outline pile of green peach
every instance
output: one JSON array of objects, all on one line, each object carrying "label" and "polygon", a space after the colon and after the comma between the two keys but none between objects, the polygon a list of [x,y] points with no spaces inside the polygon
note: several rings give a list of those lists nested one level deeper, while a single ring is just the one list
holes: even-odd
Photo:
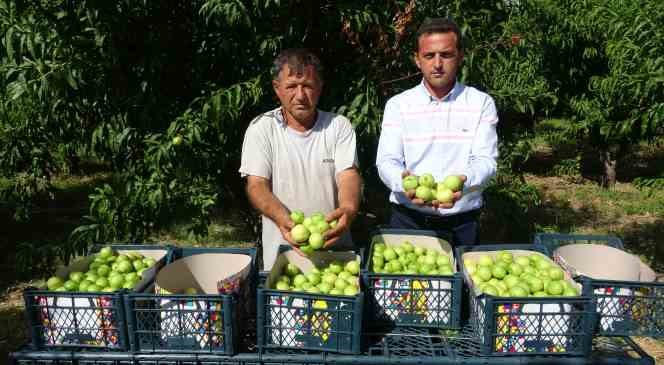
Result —
[{"label": "pile of green peach", "polygon": [[498,251],[494,258],[490,255],[486,254],[479,256],[476,260],[470,259],[464,259],[464,265],[465,269],[472,279],[473,283],[480,292],[496,296],[509,297],[579,296],[578,290],[572,283],[565,279],[564,271],[557,265],[544,256],[535,253],[516,257],[510,251]]},{"label": "pile of green peach", "polygon": [[389,274],[428,275],[453,275],[454,271],[452,265],[452,261],[449,256],[445,254],[432,249],[427,249],[415,245],[407,241],[405,241],[397,246],[388,246],[384,243],[375,243],[373,247],[372,261],[371,261],[373,272]]},{"label": "pile of green peach", "polygon": [[454,193],[461,190],[464,184],[461,178],[456,175],[452,175],[445,177],[442,181],[436,182],[432,174],[426,173],[420,176],[410,175],[403,178],[402,185],[405,191],[414,191],[415,197],[421,199],[426,203],[430,203],[435,200],[439,203],[453,203],[454,199]]},{"label": "pile of green peach", "polygon": [[144,271],[153,266],[156,262],[153,258],[149,258],[137,253],[119,254],[113,251],[112,247],[104,247],[95,255],[93,260],[89,265],[86,273],[77,271],[71,272],[67,279],[56,276],[50,277],[47,281],[46,285],[48,290],[55,291],[78,292],[111,292],[123,289],[133,289],[136,284],[142,279],[142,275]]},{"label": "pile of green peach", "polygon": [[278,278],[275,285],[276,290],[289,291],[296,291],[314,294],[341,295],[352,296],[359,294],[359,279],[360,265],[359,261],[351,260],[344,264],[338,261],[333,261],[326,267],[322,269],[318,268],[313,268],[309,273],[305,274],[295,265],[290,263],[284,266],[284,272]]},{"label": "pile of green peach", "polygon": [[322,213],[318,212],[306,217],[302,211],[295,210],[291,212],[290,217],[295,225],[290,232],[292,238],[299,246],[300,251],[307,255],[322,248],[324,244],[324,234],[329,230],[335,228],[337,224],[336,220],[329,222],[325,221],[325,217]]}]

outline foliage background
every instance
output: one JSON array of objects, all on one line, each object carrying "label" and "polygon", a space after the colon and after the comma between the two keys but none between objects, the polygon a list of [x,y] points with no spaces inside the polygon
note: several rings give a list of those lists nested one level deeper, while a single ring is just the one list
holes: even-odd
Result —
[{"label": "foliage background", "polygon": [[[385,218],[386,192],[373,167],[383,105],[388,98],[420,81],[411,59],[416,26],[427,16],[450,16],[459,23],[466,39],[466,57],[459,79],[491,94],[499,107],[501,154],[498,176],[486,192],[488,208],[485,219],[489,227],[521,226],[519,230],[504,232],[494,240],[525,241],[537,230],[545,228],[531,217],[534,209],[542,205],[541,193],[522,176],[532,158],[535,135],[557,150],[576,142],[583,145],[551,171],[558,175],[574,175],[582,170],[602,185],[611,187],[618,179],[616,163],[640,143],[652,143],[664,133],[664,3],[656,0],[506,0],[502,1],[456,0],[181,0],[159,1],[46,0],[30,1],[0,1],[0,204],[12,212],[12,219],[30,227],[36,208],[57,198],[56,178],[94,171],[103,173],[84,204],[88,212],[67,240],[36,246],[26,242],[19,249],[29,266],[39,257],[66,260],[92,242],[142,241],[155,231],[179,222],[186,222],[184,230],[194,237],[204,237],[215,213],[228,207],[239,207],[244,223],[257,229],[254,213],[247,207],[237,171],[242,138],[248,122],[256,115],[277,105],[269,84],[269,69],[274,56],[283,48],[304,46],[317,52],[326,66],[326,88],[320,107],[349,116],[356,129],[365,182],[364,222],[380,222]],[[632,177],[644,190],[664,187],[661,170]],[[554,117],[562,121],[550,130],[539,127],[542,120]]]}]

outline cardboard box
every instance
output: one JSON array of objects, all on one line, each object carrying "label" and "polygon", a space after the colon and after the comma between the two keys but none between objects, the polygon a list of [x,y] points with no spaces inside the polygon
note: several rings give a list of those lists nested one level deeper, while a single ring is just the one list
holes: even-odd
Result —
[{"label": "cardboard box", "polygon": [[[263,300],[265,308],[258,308],[263,312],[259,320],[259,330],[266,336],[261,340],[272,347],[297,348],[304,348],[345,352],[359,352],[362,292],[355,296],[333,296],[322,294],[312,294],[301,292],[281,292],[277,295],[268,294]],[[360,257],[353,252],[317,251],[306,257],[301,256],[291,249],[279,254],[273,267],[266,279],[265,288],[272,289],[288,263],[295,264],[305,275],[311,272],[314,267],[323,268],[333,261],[347,262],[353,260],[360,260]],[[353,328],[356,333],[351,333]]]},{"label": "cardboard box", "polygon": [[[471,311],[481,338],[485,338],[485,332],[490,328],[495,328],[498,335],[502,334],[506,335],[496,337],[495,352],[513,352],[517,353],[546,350],[550,352],[566,351],[569,338],[570,324],[574,316],[572,306],[563,299],[558,302],[552,302],[548,300],[544,303],[537,297],[532,297],[532,302],[506,303],[499,305],[496,312],[503,314],[495,317],[485,316],[486,299],[475,285],[464,265],[463,270],[464,279],[471,290]],[[464,263],[468,258],[476,261],[483,255],[491,256],[495,261],[500,251],[474,251],[464,253],[460,259]],[[524,250],[500,250],[512,253],[515,259],[522,256],[536,255],[553,265],[557,264],[545,255],[536,251]],[[574,285],[581,293],[581,286],[572,280],[571,276],[565,272],[565,280]],[[492,326],[486,321],[496,321]],[[546,336],[536,335],[545,332]],[[500,297],[501,301],[510,299]]]},{"label": "cardboard box", "polygon": [[[41,322],[41,335],[44,340],[45,344],[55,346],[72,344],[112,348],[120,345],[120,333],[125,330],[119,327],[119,315],[123,315],[121,297],[115,293],[110,293],[106,295],[83,293],[52,292],[52,295],[39,295],[36,300],[41,311],[39,318]],[[150,286],[154,279],[156,273],[164,265],[168,251],[164,246],[164,249],[113,249],[119,254],[137,253],[155,259],[156,264],[144,271],[141,279],[134,287],[134,291],[141,291]],[[58,269],[55,275],[66,279],[71,272],[78,271],[85,272],[95,256],[91,255],[80,259],[68,266]]]},{"label": "cardboard box", "polygon": [[[209,300],[209,295],[236,295],[247,280],[251,271],[251,257],[247,255],[223,253],[201,253],[180,259],[164,267],[157,276],[155,286],[155,293],[167,295],[174,294],[184,294],[182,299],[169,298],[159,300],[161,334],[162,340],[174,346],[182,348],[198,348],[203,349],[221,346],[224,340],[224,310],[232,310],[223,307],[222,300]],[[190,288],[195,289],[197,294],[186,294],[185,291]]]},{"label": "cardboard box", "polygon": [[[429,275],[414,275],[425,277],[420,279],[404,275],[404,278],[376,278],[373,274],[366,284],[371,294],[373,300],[378,306],[380,317],[387,318],[396,324],[411,325],[429,325],[435,327],[450,327],[453,310],[452,285],[450,281],[444,278],[438,279],[429,278]],[[388,247],[397,247],[407,240],[414,246],[432,250],[450,257],[453,272],[457,272],[456,262],[451,245],[444,239],[429,235],[400,233],[380,233],[372,237],[371,249],[368,266],[370,272],[372,272],[371,261],[373,254],[373,246],[377,243],[382,242]]]},{"label": "cardboard box", "polygon": [[[656,273],[636,256],[610,246],[593,244],[572,244],[560,247],[554,251],[553,257],[557,263],[573,276],[583,276],[597,280],[625,281],[633,284],[654,282],[656,278]],[[649,293],[648,288],[635,285],[603,285],[594,289],[597,300],[596,311],[601,314],[600,323],[600,330],[607,333],[618,332],[644,327],[648,327],[653,323],[643,323],[643,321],[657,316],[650,311],[657,311],[661,306],[656,303],[657,299],[637,298],[643,294],[639,289]],[[625,322],[632,322],[628,326]]]}]

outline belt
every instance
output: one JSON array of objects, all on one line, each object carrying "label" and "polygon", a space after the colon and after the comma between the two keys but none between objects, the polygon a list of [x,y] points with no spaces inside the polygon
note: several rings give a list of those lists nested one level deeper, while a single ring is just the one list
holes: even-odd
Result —
[{"label": "belt", "polygon": [[401,205],[392,203],[393,209],[409,217],[417,223],[418,225],[423,226],[429,229],[453,228],[472,221],[476,221],[479,219],[480,209],[476,209],[456,214],[444,216],[426,214],[412,209],[407,208]]}]

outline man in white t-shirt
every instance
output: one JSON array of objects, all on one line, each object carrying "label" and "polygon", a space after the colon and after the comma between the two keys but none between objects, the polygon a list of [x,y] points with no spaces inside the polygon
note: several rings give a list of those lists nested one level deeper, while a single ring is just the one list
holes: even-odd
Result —
[{"label": "man in white t-shirt", "polygon": [[326,221],[338,220],[337,226],[326,233],[324,248],[351,249],[352,245],[349,228],[359,208],[361,178],[357,170],[356,135],[348,119],[340,115],[321,111],[316,108],[322,89],[321,64],[316,56],[304,49],[286,49],[275,59],[273,70],[273,88],[280,102],[280,107],[260,115],[251,122],[246,132],[243,145],[240,172],[246,179],[246,188],[250,202],[262,215],[262,237],[264,270],[270,270],[277,256],[279,244],[291,244],[297,251],[297,246],[289,234],[294,224],[290,217],[290,211],[301,210],[308,216],[316,212],[326,214]]}]

